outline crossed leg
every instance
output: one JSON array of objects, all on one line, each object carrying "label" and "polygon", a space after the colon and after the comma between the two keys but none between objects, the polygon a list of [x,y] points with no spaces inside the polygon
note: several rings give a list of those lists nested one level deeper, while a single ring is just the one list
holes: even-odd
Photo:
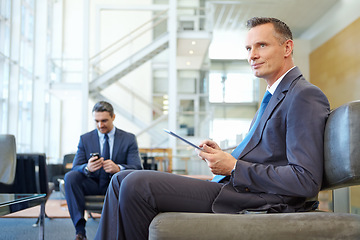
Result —
[{"label": "crossed leg", "polygon": [[148,228],[153,218],[160,212],[195,212],[208,213],[212,212],[212,204],[221,189],[221,184],[186,177],[162,172],[143,170],[139,171],[127,170],[114,175],[108,188],[100,221],[98,230],[95,239],[148,239]]}]

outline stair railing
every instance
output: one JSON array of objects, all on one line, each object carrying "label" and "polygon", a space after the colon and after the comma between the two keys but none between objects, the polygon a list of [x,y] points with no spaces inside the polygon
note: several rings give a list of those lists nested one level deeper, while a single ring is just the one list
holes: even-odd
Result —
[{"label": "stair railing", "polygon": [[154,28],[164,22],[168,20],[168,10],[164,10],[155,15],[154,17],[140,25],[129,33],[111,44],[99,52],[94,55],[89,59],[90,63],[89,65],[91,69],[90,70],[90,74],[92,74],[92,79],[97,76],[103,73],[104,71],[100,66],[102,62],[120,51],[130,44],[136,39],[140,38],[144,34],[154,30]]}]

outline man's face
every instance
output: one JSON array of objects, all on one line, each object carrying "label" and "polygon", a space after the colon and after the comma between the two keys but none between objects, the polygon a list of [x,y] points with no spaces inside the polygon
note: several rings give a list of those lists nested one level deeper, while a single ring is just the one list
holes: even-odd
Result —
[{"label": "man's face", "polygon": [[97,128],[100,132],[104,134],[108,133],[112,130],[113,126],[113,122],[115,118],[115,114],[111,117],[109,112],[105,111],[103,112],[93,112],[93,117]]},{"label": "man's face", "polygon": [[[264,78],[270,85],[276,81],[280,76],[284,74],[285,62],[285,58],[289,56],[289,46],[292,48],[292,42],[291,40],[286,41],[285,43],[281,44],[279,38],[276,37],[276,33],[274,29],[273,24],[269,23],[257,26],[249,30],[245,42],[245,46],[248,53],[248,61],[250,65],[255,76],[260,78]],[[291,41],[290,46],[288,43],[288,41]]]}]

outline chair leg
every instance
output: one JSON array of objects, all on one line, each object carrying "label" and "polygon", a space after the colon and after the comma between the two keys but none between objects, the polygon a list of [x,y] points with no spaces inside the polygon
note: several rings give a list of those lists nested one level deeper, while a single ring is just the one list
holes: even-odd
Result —
[{"label": "chair leg", "polygon": [[89,215],[94,221],[95,219],[91,213],[92,212],[88,212]]},{"label": "chair leg", "polygon": [[36,224],[34,224],[33,223],[33,228],[34,226],[39,226],[39,240],[44,240],[44,236],[45,228],[44,224],[45,222],[45,215],[46,217],[45,210],[45,202],[43,202],[40,206],[40,214],[37,220]]},{"label": "chair leg", "polygon": [[[34,227],[38,227],[39,225],[40,220],[41,216],[41,212],[39,215],[39,216],[36,221],[32,226]],[[48,216],[45,212],[44,218],[47,218],[51,220],[50,216],[49,218]]]}]

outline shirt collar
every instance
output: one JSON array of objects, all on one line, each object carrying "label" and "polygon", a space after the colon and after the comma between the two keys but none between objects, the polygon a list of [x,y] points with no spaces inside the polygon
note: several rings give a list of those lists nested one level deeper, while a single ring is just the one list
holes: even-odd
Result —
[{"label": "shirt collar", "polygon": [[[115,125],[112,130],[108,133],[107,134],[109,138],[109,139],[114,137],[115,133]],[[104,139],[105,134],[102,133],[98,130],[97,130],[99,138],[102,139]]]},{"label": "shirt collar", "polygon": [[267,91],[268,91],[273,95],[277,87],[280,83],[286,74],[294,68],[296,67],[294,66],[281,76],[271,87],[267,86]]}]

